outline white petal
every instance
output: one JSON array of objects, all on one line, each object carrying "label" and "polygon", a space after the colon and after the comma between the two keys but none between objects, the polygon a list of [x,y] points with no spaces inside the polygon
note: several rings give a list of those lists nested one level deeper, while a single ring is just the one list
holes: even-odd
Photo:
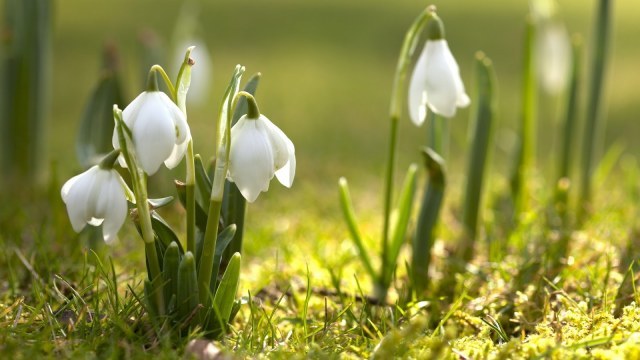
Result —
[{"label": "white petal", "polygon": [[91,191],[94,186],[96,172],[99,168],[96,165],[85,172],[74,177],[67,181],[63,186],[61,192],[62,198],[66,205],[69,218],[75,232],[80,232],[91,218],[88,207],[89,203]]},{"label": "white petal", "polygon": [[137,115],[131,129],[133,134],[134,145],[137,157],[141,167],[147,174],[151,175],[158,171],[160,166],[171,154],[176,141],[176,129],[173,120],[167,116],[166,110],[157,97],[150,97],[148,101],[144,103]]},{"label": "white petal", "polygon": [[280,183],[288,188],[291,187],[295,176],[296,168],[296,164],[295,149],[294,145],[291,140],[287,138],[287,146],[289,155],[288,162],[281,168],[274,173]]},{"label": "white petal", "polygon": [[408,97],[409,112],[411,120],[418,126],[422,124],[426,117],[427,113],[426,74],[427,61],[426,54],[426,46],[416,63],[414,70],[411,77],[410,82]]},{"label": "white petal", "polygon": [[289,138],[284,134],[284,132],[263,115],[260,115],[260,117],[257,121],[264,122],[265,127],[267,130],[272,146],[274,157],[274,171],[279,169],[283,167],[289,160],[289,149],[288,142],[291,142]]},{"label": "white petal", "polygon": [[444,53],[445,57],[445,61],[449,64],[453,78],[456,91],[456,107],[467,107],[470,103],[470,98],[466,93],[465,88],[460,75],[459,67],[455,59],[450,51],[446,45],[446,50]]},{"label": "white petal", "polygon": [[165,115],[172,119],[175,129],[176,135],[175,133],[176,139],[175,144],[179,144],[186,141],[191,137],[190,132],[185,115],[169,97],[165,93],[161,92],[155,92],[152,94],[156,94],[158,100],[162,105],[166,114]]},{"label": "white petal", "polygon": [[186,141],[178,145],[174,145],[172,152],[168,158],[164,162],[165,166],[170,169],[175,168],[181,161],[185,154],[187,149],[188,141]]},{"label": "white petal", "polygon": [[436,113],[446,117],[453,117],[456,112],[456,107],[458,100],[458,88],[457,77],[459,77],[458,67],[449,50],[446,40],[442,39],[433,41],[429,40],[425,46],[426,57],[428,63],[426,69],[426,90],[429,108]]},{"label": "white petal", "polygon": [[558,94],[566,88],[569,77],[571,58],[571,49],[570,40],[566,30],[560,23],[543,23],[536,38],[537,46],[536,54],[537,56],[537,69],[539,77],[543,86],[546,91],[553,95]]},{"label": "white petal", "polygon": [[229,160],[229,176],[231,180],[235,182],[238,188],[247,201],[254,202],[262,191],[268,191],[269,183],[274,174],[274,159],[272,147],[266,127],[264,123],[254,120],[248,120],[243,116],[231,130],[231,146]]},{"label": "white petal", "polygon": [[102,190],[102,194],[106,195],[103,201],[100,205],[104,207],[103,212],[104,219],[103,226],[103,237],[105,242],[109,243],[116,237],[117,233],[122,226],[126,218],[127,212],[127,204],[125,194],[119,179],[120,176],[115,171],[111,170],[109,181]]},{"label": "white petal", "polygon": [[[174,119],[176,126],[177,137],[177,141],[172,150],[171,154],[164,162],[168,169],[172,169],[176,167],[181,161],[185,154],[187,149],[188,143],[191,139],[190,129],[186,120],[183,113],[174,104],[174,108],[172,111],[175,117]],[[175,109],[176,109],[180,112],[175,114]]]}]

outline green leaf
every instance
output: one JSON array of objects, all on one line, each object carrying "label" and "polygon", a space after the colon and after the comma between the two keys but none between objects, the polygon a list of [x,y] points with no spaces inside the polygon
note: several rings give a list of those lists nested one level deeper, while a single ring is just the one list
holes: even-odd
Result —
[{"label": "green leaf", "polygon": [[125,102],[117,70],[118,59],[115,47],[112,45],[104,50],[104,62],[105,66],[97,85],[90,95],[85,107],[80,123],[80,127],[76,139],[76,153],[82,166],[87,168],[97,163],[102,156],[113,150],[112,137],[114,124],[112,111],[114,103],[120,107],[124,106]]},{"label": "green leaf", "polygon": [[[167,249],[164,255],[162,272],[163,276],[165,299],[170,299],[173,297],[177,297],[178,287],[178,276],[180,260],[180,250],[177,242],[172,242]],[[171,313],[170,304],[166,313]]]},{"label": "green leaf", "polygon": [[219,322],[220,329],[226,329],[234,304],[240,277],[240,273],[241,257],[240,253],[235,253],[231,258],[229,263],[214,297],[213,306],[213,310],[215,315],[215,319]]},{"label": "green leaf", "polygon": [[377,278],[377,276],[370,260],[369,256],[362,239],[355,216],[353,207],[346,178],[342,177],[339,180],[339,195],[340,203],[345,221],[349,229],[353,241],[358,250],[358,254],[366,270],[373,280]]},{"label": "green leaf", "polygon": [[494,74],[491,60],[481,53],[477,53],[476,58],[477,95],[476,108],[472,118],[473,126],[472,130],[469,134],[469,141],[472,145],[469,151],[465,193],[462,200],[463,206],[463,223],[465,227],[466,235],[471,247],[475,241],[480,215],[480,207],[484,181],[488,166],[488,159],[491,142],[492,127],[496,105],[493,93],[494,83]]},{"label": "green leaf", "polygon": [[169,197],[160,198],[156,199],[148,199],[149,204],[150,204],[152,209],[154,210],[169,205],[174,200],[173,196],[169,196]]},{"label": "green leaf", "polygon": [[397,215],[397,219],[392,226],[392,235],[390,245],[386,252],[388,266],[387,273],[382,275],[387,279],[390,280],[396,266],[398,256],[401,248],[405,241],[405,237],[413,206],[413,202],[416,186],[417,165],[413,164],[409,166],[401,192],[398,205],[396,209]]},{"label": "green leaf", "polygon": [[157,241],[162,244],[162,253],[174,242],[176,243],[179,249],[181,255],[185,252],[182,246],[178,237],[173,230],[159,214],[155,212],[151,212],[151,216],[152,228],[154,231]]},{"label": "green leaf", "polygon": [[189,89],[191,81],[191,70],[193,62],[190,56],[194,46],[190,46],[192,47],[187,48],[183,61],[180,68],[176,82],[175,89],[175,97],[176,103],[181,110],[185,115],[187,114],[186,109],[186,99],[187,93]]},{"label": "green leaf", "polygon": [[147,279],[145,279],[144,282],[144,291],[146,303],[147,303],[148,309],[147,309],[152,316],[152,317],[156,317],[159,313],[154,294],[155,289],[154,288],[151,282]]},{"label": "green leaf", "polygon": [[225,143],[226,139],[225,135],[227,128],[227,122],[231,106],[234,99],[239,90],[240,81],[245,69],[242,65],[237,65],[224,95],[223,100],[219,114],[218,127],[216,135],[217,142],[216,143],[216,149],[220,150]]},{"label": "green leaf", "polygon": [[197,202],[205,212],[208,212],[209,202],[211,195],[212,182],[210,179],[206,169],[205,168],[201,157],[198,153],[194,157],[195,177],[197,193],[201,196],[197,200]]},{"label": "green leaf", "polygon": [[437,224],[442,203],[446,184],[445,180],[444,160],[435,152],[428,148],[423,150],[423,154],[425,158],[425,164],[429,177],[423,197],[413,242],[412,262],[411,266],[412,272],[412,281],[415,290],[419,295],[425,289],[428,283],[428,270],[431,258],[431,251],[435,239],[434,230]]},{"label": "green leaf", "polygon": [[211,278],[211,282],[210,289],[213,294],[215,290],[215,285],[217,281],[217,277],[221,265],[226,265],[226,263],[222,261],[223,254],[233,239],[236,232],[236,228],[235,224],[232,224],[227,227],[219,234],[216,242],[216,246],[214,258],[213,268],[213,275]]},{"label": "green leaf", "polygon": [[195,259],[191,252],[186,252],[183,257],[180,263],[178,273],[178,285],[176,300],[177,314],[179,321],[184,321],[190,318],[198,305],[199,296],[198,295],[198,289],[196,268]]},{"label": "green leaf", "polygon": [[[199,230],[204,233],[206,229],[207,219],[208,216],[206,211],[202,208],[198,202],[196,202],[195,211],[196,209],[196,225]],[[177,180],[174,181],[179,199],[182,205],[186,208],[186,184]]]}]

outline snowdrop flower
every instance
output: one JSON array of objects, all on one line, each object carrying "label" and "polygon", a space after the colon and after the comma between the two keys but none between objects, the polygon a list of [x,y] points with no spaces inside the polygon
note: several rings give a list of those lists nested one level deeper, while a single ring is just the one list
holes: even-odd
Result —
[{"label": "snowdrop flower", "polygon": [[551,95],[558,95],[565,89],[568,83],[571,68],[572,56],[571,41],[568,33],[564,25],[559,18],[558,6],[555,0],[531,0],[530,3],[532,18],[536,26],[535,46],[536,66],[538,78],[544,90]]},{"label": "snowdrop flower", "polygon": [[427,108],[435,113],[449,118],[454,116],[458,107],[467,107],[471,101],[465,91],[464,85],[461,79],[458,65],[452,54],[444,37],[444,29],[441,21],[434,12],[428,24],[428,38],[411,76],[408,97],[410,118],[419,127],[424,121],[427,114]]},{"label": "snowdrop flower", "polygon": [[[191,137],[190,130],[185,115],[165,93],[157,90],[150,90],[142,93],[131,102],[123,111],[123,121],[131,131],[135,153],[141,167],[147,174],[152,175],[157,171],[163,162],[170,169],[178,165],[182,159],[186,150],[186,145]],[[119,140],[115,128],[112,139],[114,148],[119,148]],[[119,159],[121,166],[127,167],[122,155]]]},{"label": "snowdrop flower", "polygon": [[241,117],[231,130],[231,145],[229,157],[229,179],[234,182],[247,201],[254,202],[260,193],[268,190],[270,181],[275,174],[281,184],[287,187],[291,187],[295,176],[296,163],[295,148],[291,140],[275,125],[266,117],[258,112],[253,99],[249,98],[249,113]]},{"label": "snowdrop flower", "polygon": [[560,93],[565,89],[568,82],[571,63],[571,46],[569,36],[566,30],[562,24],[558,22],[547,21],[547,22],[540,24],[538,35],[536,41],[537,68],[539,77],[542,85],[545,90],[552,95],[556,95]]},{"label": "snowdrop flower", "polygon": [[105,168],[103,164],[92,167],[83,173],[73,177],[64,184],[61,191],[61,196],[67,207],[67,211],[74,231],[79,232],[88,224],[95,226],[103,225],[103,237],[105,242],[110,243],[114,238],[124,222],[127,212],[127,202],[122,180],[119,174],[111,168]]}]

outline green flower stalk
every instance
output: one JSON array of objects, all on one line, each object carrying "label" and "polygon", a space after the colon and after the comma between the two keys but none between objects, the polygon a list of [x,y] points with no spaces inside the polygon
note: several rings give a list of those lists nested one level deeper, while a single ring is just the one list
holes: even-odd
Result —
[{"label": "green flower stalk", "polygon": [[221,107],[216,136],[217,141],[216,158],[213,180],[209,202],[209,207],[205,233],[203,241],[203,249],[197,271],[198,273],[198,284],[200,303],[206,306],[210,303],[212,292],[210,288],[212,279],[217,279],[217,269],[214,269],[214,260],[218,231],[219,221],[223,198],[224,188],[224,184],[228,171],[228,163],[231,144],[230,137],[233,104],[238,91],[241,77],[245,69],[238,65],[235,70],[230,84],[227,90]]},{"label": "green flower stalk", "polygon": [[585,131],[583,139],[581,171],[581,177],[580,200],[578,212],[578,217],[581,221],[587,214],[591,199],[591,186],[593,169],[595,161],[596,152],[599,142],[599,137],[603,132],[599,120],[601,116],[602,96],[604,84],[604,73],[607,63],[608,43],[610,30],[611,14],[611,0],[600,0],[598,9],[596,13],[595,39],[595,43],[592,49],[592,54],[590,74],[591,78],[587,102]]},{"label": "green flower stalk", "polygon": [[[432,19],[436,9],[432,6],[429,6],[417,17],[405,35],[397,65],[392,89],[390,111],[391,128],[389,135],[390,139],[385,177],[384,200],[382,240],[381,257],[382,262],[380,274],[388,273],[390,266],[387,254],[389,246],[390,227],[391,219],[391,207],[394,190],[394,177],[397,145],[398,123],[400,120],[405,102],[405,93],[407,76],[411,65],[411,60],[416,49],[420,34],[430,19]],[[376,281],[379,294],[376,294],[378,300],[383,301],[386,299],[387,284],[380,283],[381,277]]]},{"label": "green flower stalk", "polygon": [[[185,179],[186,193],[186,206],[187,222],[186,226],[187,238],[187,250],[194,254],[196,253],[195,232],[195,163],[195,158],[193,146],[193,141],[190,137],[186,144],[186,175]],[[188,48],[186,53],[177,78],[174,98],[178,107],[184,114],[187,118],[186,101],[186,96],[191,84],[191,76],[192,66],[196,63],[190,56],[194,48],[193,46]],[[181,148],[177,148],[175,152],[180,152]]]},{"label": "green flower stalk", "polygon": [[523,73],[522,86],[521,121],[519,132],[519,146],[517,150],[517,156],[515,159],[515,166],[511,178],[511,188],[512,196],[515,206],[514,220],[525,209],[529,194],[526,180],[532,172],[535,161],[536,147],[536,93],[537,91],[536,84],[534,55],[535,51],[535,27],[532,19],[527,17],[525,33]]},{"label": "green flower stalk", "polygon": [[561,155],[559,158],[557,182],[559,182],[563,179],[570,179],[571,166],[572,162],[572,151],[576,132],[579,91],[581,84],[582,63],[581,59],[582,47],[582,41],[580,36],[574,36],[572,43],[572,62],[569,81],[569,90],[565,108],[565,114],[562,132],[563,136]]}]

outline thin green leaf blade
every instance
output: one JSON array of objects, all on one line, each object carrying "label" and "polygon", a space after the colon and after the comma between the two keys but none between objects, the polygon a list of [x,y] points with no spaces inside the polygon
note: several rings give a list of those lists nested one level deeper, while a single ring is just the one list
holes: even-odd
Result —
[{"label": "thin green leaf blade", "polygon": [[402,188],[397,208],[397,219],[392,227],[392,235],[390,245],[386,252],[388,268],[387,273],[382,275],[387,279],[391,279],[391,275],[395,270],[399,253],[401,248],[405,241],[405,237],[413,206],[413,202],[415,194],[417,174],[417,165],[413,164],[408,168]]},{"label": "thin green leaf blade", "polygon": [[351,234],[351,238],[358,250],[358,254],[366,270],[372,279],[378,278],[372,265],[366,248],[365,248],[355,216],[354,211],[346,178],[342,177],[339,180],[339,199],[345,222],[346,222]]}]

